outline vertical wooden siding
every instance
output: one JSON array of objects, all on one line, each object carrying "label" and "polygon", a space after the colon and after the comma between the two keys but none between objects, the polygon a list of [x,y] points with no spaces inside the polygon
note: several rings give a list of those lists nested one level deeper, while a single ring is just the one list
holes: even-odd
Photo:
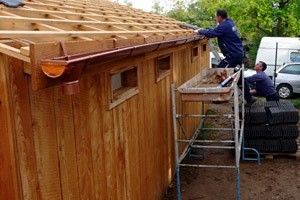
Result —
[{"label": "vertical wooden siding", "polygon": [[[98,73],[86,74],[80,81],[81,92],[73,96],[66,96],[56,87],[36,92],[32,91],[30,84],[23,94],[26,108],[32,107],[27,113],[32,113],[28,123],[33,126],[19,124],[28,131],[28,137],[24,138],[17,133],[19,138],[18,146],[20,159],[24,166],[34,166],[29,170],[20,167],[24,199],[54,199],[101,199],[118,199],[147,200],[160,199],[172,178],[174,165],[173,135],[171,119],[170,85],[174,81],[179,85],[201,71],[201,67],[206,67],[207,52],[192,62],[190,45],[173,52],[173,74],[156,83],[155,70],[155,55],[133,59],[106,66],[104,71],[99,67]],[[122,66],[126,67],[125,63],[129,64],[137,64],[140,77],[139,93],[111,110],[107,110],[107,102],[108,92],[106,88],[106,71]],[[183,112],[194,111],[199,112],[200,106],[195,104],[180,107]],[[198,123],[194,121],[187,121],[191,131]],[[18,79],[25,78],[19,74]],[[19,84],[17,88],[22,88]],[[25,113],[20,114],[25,117]]]},{"label": "vertical wooden siding", "polygon": [[[18,167],[16,155],[17,153],[15,137],[15,133],[14,118],[12,100],[12,94],[10,86],[10,81],[11,79],[9,69],[12,65],[12,60],[8,57],[0,53],[0,199],[20,199],[19,191],[20,193],[20,187],[18,187],[18,178],[17,167]],[[17,67],[22,67],[21,65]]]},{"label": "vertical wooden siding", "polygon": [[[207,46],[205,51],[203,51],[202,45],[206,45],[207,43],[205,40],[198,45],[199,53],[197,58],[191,60],[192,49],[183,49],[176,52],[174,57],[176,65],[173,72],[174,81],[176,84],[176,86],[179,86],[194,76],[199,73],[204,69],[209,67],[209,51]],[[199,119],[185,118],[180,120],[185,132],[180,128],[178,128],[178,134],[179,132],[178,139],[190,139],[194,132],[196,127],[199,125]],[[176,93],[177,101],[177,113],[184,114],[201,114],[201,104],[198,102],[181,102],[180,97],[178,93]],[[186,143],[180,143],[179,146],[180,154],[186,146]],[[192,46],[192,48],[196,46]]]}]

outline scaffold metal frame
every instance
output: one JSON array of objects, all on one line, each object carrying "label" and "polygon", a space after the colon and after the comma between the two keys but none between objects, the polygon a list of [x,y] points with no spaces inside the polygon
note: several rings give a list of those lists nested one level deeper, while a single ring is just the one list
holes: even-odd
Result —
[{"label": "scaffold metal frame", "polygon": [[[180,168],[183,167],[215,168],[231,169],[235,169],[236,179],[236,199],[239,200],[241,199],[240,185],[240,163],[243,139],[244,127],[244,106],[245,102],[243,97],[244,95],[244,81],[242,77],[242,85],[241,94],[238,85],[238,81],[244,71],[242,66],[238,74],[234,79],[231,88],[233,91],[233,113],[226,114],[220,115],[208,115],[204,110],[206,103],[212,103],[205,101],[206,102],[200,101],[198,102],[202,104],[202,109],[201,114],[181,114],[177,113],[176,103],[176,92],[180,92],[173,83],[172,88],[172,105],[173,115],[174,133],[175,145],[176,175],[177,197],[178,200],[182,199],[181,187],[180,178]],[[191,148],[196,149],[214,149],[235,150],[235,161],[233,165],[209,165],[205,164],[201,165],[197,164],[186,164],[182,162],[191,150]],[[198,127],[190,139],[184,139],[178,138],[179,130],[185,132],[183,125],[180,120],[184,118],[199,118],[200,122]],[[233,133],[233,140],[199,140],[197,139],[202,130],[227,131]],[[233,127],[215,128],[204,128],[204,120],[212,117],[226,117],[232,120],[233,124]],[[180,154],[179,149],[179,143],[187,144],[184,149]],[[243,96],[239,100],[239,95]],[[240,106],[241,108],[241,116],[240,113]]]}]

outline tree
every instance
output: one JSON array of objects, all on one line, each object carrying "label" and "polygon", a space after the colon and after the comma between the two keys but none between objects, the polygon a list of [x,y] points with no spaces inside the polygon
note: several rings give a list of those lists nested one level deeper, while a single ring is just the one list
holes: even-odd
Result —
[{"label": "tree", "polygon": [[184,21],[184,22],[202,27],[212,26],[214,23],[214,18],[204,9],[203,8],[200,2],[201,1],[188,1],[178,0],[174,2],[173,7],[168,13],[167,11],[167,16],[174,18],[180,21]]},{"label": "tree", "polygon": [[255,59],[257,48],[262,37],[267,36],[282,36],[291,37],[300,35],[300,23],[298,23],[298,19],[300,16],[300,0],[224,0],[192,0],[187,4],[182,0],[178,0],[174,5],[172,9],[166,14],[169,16],[182,21],[200,26],[200,27],[215,26],[214,18],[216,10],[220,8],[226,9],[228,11],[229,15],[236,23],[242,37],[248,41],[250,58]]},{"label": "tree", "polygon": [[164,8],[165,7],[161,6],[160,1],[156,0],[155,0],[152,7],[152,12],[158,14],[164,14]]},{"label": "tree", "polygon": [[217,8],[222,8],[226,9],[229,13],[230,17],[234,19],[241,33],[242,37],[246,38],[250,44],[249,54],[253,61],[256,56],[257,48],[262,37],[267,36],[280,36],[287,37],[298,36],[300,33],[300,25],[297,21],[299,13],[299,0],[259,0],[261,1],[253,0],[239,0],[241,1],[233,0],[214,0],[214,3],[210,0],[197,0],[202,2],[204,7],[212,14],[214,13]]}]

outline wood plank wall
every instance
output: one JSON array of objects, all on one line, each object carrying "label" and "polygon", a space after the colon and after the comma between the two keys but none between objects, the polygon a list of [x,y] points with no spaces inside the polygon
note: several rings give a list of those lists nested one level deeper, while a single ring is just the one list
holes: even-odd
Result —
[{"label": "wood plank wall", "polygon": [[13,119],[14,116],[11,110],[14,106],[11,104],[12,94],[10,90],[10,85],[9,68],[12,64],[10,59],[6,56],[0,53],[0,199],[18,199],[20,194],[19,193],[21,188],[18,187],[18,179],[17,166],[18,168],[17,160],[17,156],[15,138],[15,129]]},{"label": "wood plank wall", "polygon": [[[155,58],[171,51],[157,52],[146,56],[128,59],[98,67],[96,72],[85,74],[80,81],[81,93],[71,96],[63,95],[60,87],[54,87],[39,91],[32,91],[30,77],[25,75],[18,70],[11,71],[11,88],[14,97],[13,101],[15,106],[11,111],[14,116],[17,136],[16,140],[19,164],[19,186],[22,190],[23,199],[28,200],[41,199],[45,200],[74,199],[98,199],[102,200],[113,199],[148,200],[161,199],[164,192],[173,177],[174,159],[173,137],[171,111],[170,85],[174,81],[178,86],[199,72],[203,68],[208,66],[208,50],[200,53],[199,58],[192,60],[191,55],[191,45],[185,45],[173,51],[173,74],[156,83],[155,70]],[[139,85],[139,93],[111,110],[107,106],[108,91],[106,86],[107,72],[116,68],[129,66],[127,65],[137,65],[140,78]],[[199,112],[199,104],[193,104],[185,106],[180,105],[183,112],[194,111]],[[197,121],[185,122],[191,131],[196,127]]]}]

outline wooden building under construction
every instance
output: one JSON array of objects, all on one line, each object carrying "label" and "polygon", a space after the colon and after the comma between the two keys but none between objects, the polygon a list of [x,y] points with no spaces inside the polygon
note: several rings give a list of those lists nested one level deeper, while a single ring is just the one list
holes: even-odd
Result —
[{"label": "wooden building under construction", "polygon": [[[34,200],[86,199],[154,200],[162,197],[174,174],[174,157],[170,87],[173,82],[178,86],[200,72],[202,68],[208,67],[209,53],[206,40],[200,38],[190,30],[182,29],[175,20],[171,19],[107,1],[51,0],[27,0],[22,8],[10,8],[0,5],[0,199],[7,200],[15,199]],[[182,112],[200,112],[200,106],[190,103],[180,108]],[[193,130],[197,125],[197,121],[190,121],[188,127]]]}]

